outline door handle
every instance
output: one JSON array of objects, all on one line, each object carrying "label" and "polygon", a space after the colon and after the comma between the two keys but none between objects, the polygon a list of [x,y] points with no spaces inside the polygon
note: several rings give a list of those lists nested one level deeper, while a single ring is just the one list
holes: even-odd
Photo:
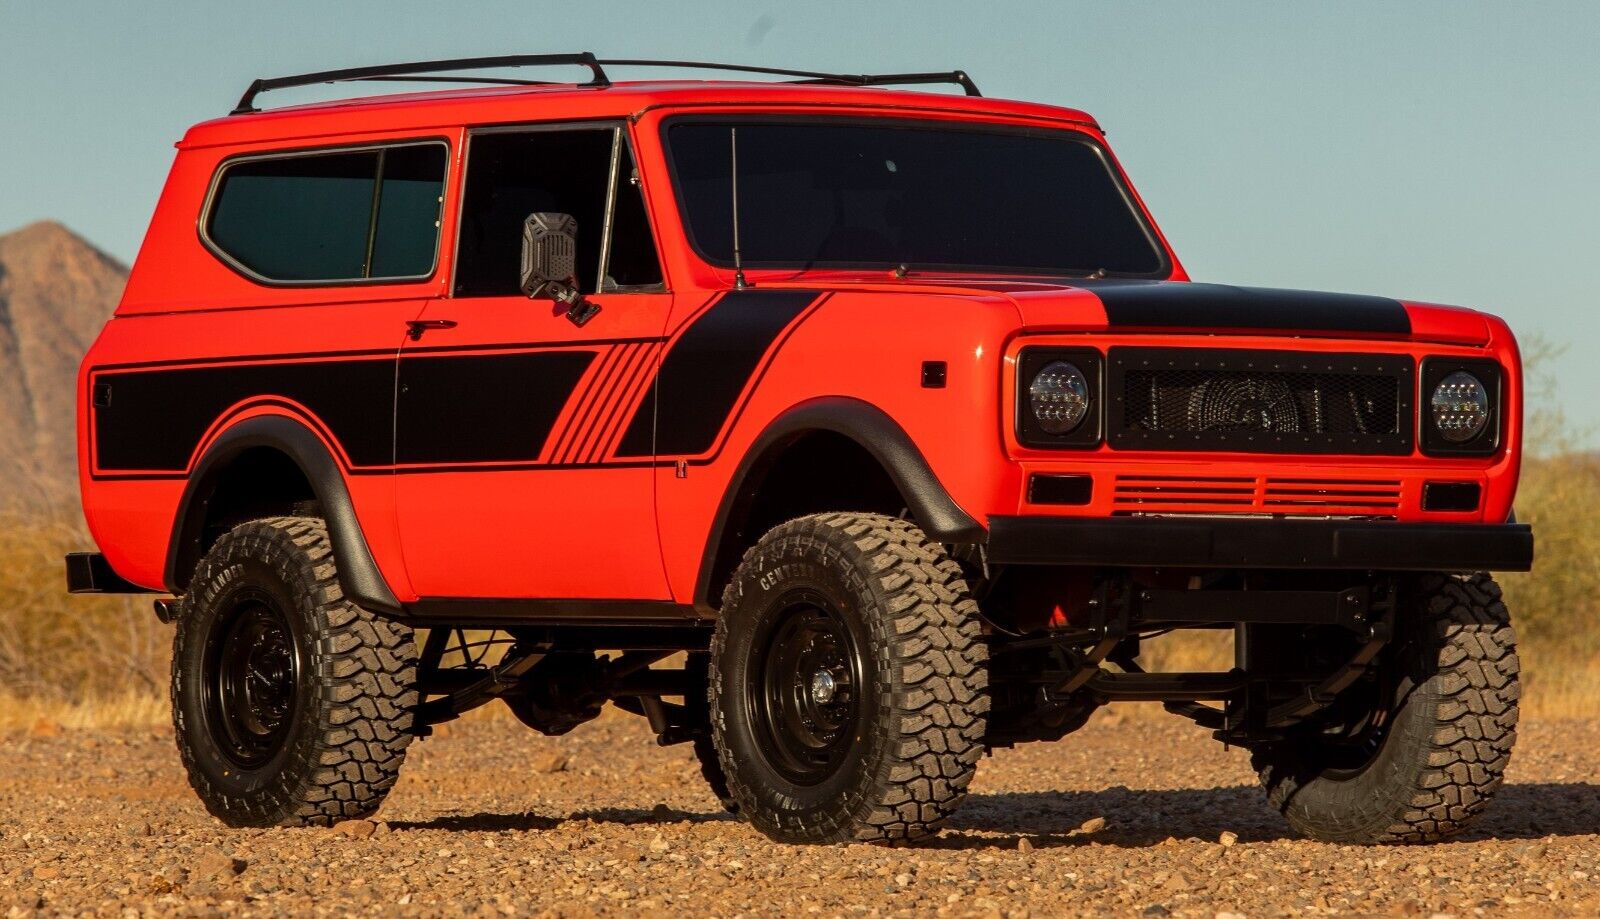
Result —
[{"label": "door handle", "polygon": [[408,337],[411,341],[419,341],[427,330],[434,329],[451,329],[458,325],[457,321],[442,319],[431,319],[427,320],[413,320],[407,321]]}]

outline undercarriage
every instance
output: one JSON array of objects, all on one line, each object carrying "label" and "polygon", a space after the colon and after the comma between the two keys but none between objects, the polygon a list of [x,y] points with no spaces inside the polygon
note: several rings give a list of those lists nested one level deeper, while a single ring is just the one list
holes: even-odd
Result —
[{"label": "undercarriage", "polygon": [[[1087,596],[1070,615],[1052,605],[1050,627],[1016,630],[1017,602],[1041,586],[1008,584],[1003,575],[992,584],[985,610],[994,629],[991,672],[990,746],[1006,746],[1027,740],[1055,740],[1082,725],[1094,709],[1111,702],[1158,701],[1169,711],[1192,720],[1226,743],[1248,747],[1281,738],[1285,731],[1329,708],[1352,684],[1375,677],[1374,663],[1393,636],[1397,585],[1393,577],[1356,578],[1262,572],[1164,575],[1159,572],[1104,571],[1075,578]],[[1234,665],[1226,671],[1148,672],[1138,662],[1143,642],[1190,628],[1233,632]],[[1037,573],[1024,569],[1013,578],[1038,580]]]},{"label": "undercarriage", "polygon": [[[982,607],[989,627],[991,711],[986,742],[992,748],[1059,739],[1080,727],[1097,708],[1113,702],[1155,702],[1209,730],[1224,743],[1247,747],[1282,739],[1287,731],[1326,712],[1352,685],[1378,680],[1381,653],[1394,637],[1398,578],[1330,573],[1252,572],[1165,575],[1152,571],[1105,570],[1079,573],[1050,589],[1087,596],[1069,617],[1055,604],[1046,627],[1023,630],[1017,620],[1040,617],[1024,597],[1038,596],[1041,569],[1021,568],[985,579]],[[528,726],[548,735],[561,735],[598,716],[606,703],[646,718],[663,746],[706,736],[706,655],[711,627],[536,627],[472,630],[441,626],[427,629],[419,659],[414,733],[425,737],[436,726],[498,699]],[[1181,630],[1228,630],[1233,634],[1234,665],[1225,671],[1147,672],[1139,661],[1144,643]]]}]

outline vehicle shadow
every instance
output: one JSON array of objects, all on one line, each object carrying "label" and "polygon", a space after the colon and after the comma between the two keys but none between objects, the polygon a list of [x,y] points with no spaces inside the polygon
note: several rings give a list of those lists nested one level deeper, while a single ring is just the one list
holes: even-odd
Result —
[{"label": "vehicle shadow", "polygon": [[[1261,789],[1253,784],[1207,789],[1134,790],[1119,786],[1091,792],[1013,792],[972,795],[949,823],[950,830],[929,842],[930,846],[957,848],[994,846],[993,832],[1027,837],[1036,848],[1089,844],[1143,847],[1159,844],[1168,838],[1216,840],[1224,832],[1234,832],[1242,843],[1297,838],[1282,817],[1270,808]],[[1576,783],[1516,783],[1503,786],[1481,818],[1452,842],[1469,842],[1490,839],[1532,839],[1550,836],[1600,835],[1600,784]],[[1091,834],[1073,832],[1096,816],[1107,821],[1104,828]]]},{"label": "vehicle shadow", "polygon": [[[948,831],[920,845],[945,849],[990,848],[1012,842],[995,836],[1027,837],[1035,848],[1096,844],[1139,848],[1157,845],[1169,838],[1215,841],[1224,831],[1236,833],[1240,842],[1259,842],[1296,838],[1284,820],[1267,805],[1263,792],[1253,784],[1217,788],[1137,790],[1119,786],[1093,791],[1006,792],[971,795],[950,822]],[[1600,783],[1519,783],[1504,786],[1480,821],[1453,842],[1600,835]],[[725,822],[738,819],[724,812],[603,808],[556,816],[526,813],[506,814],[449,815],[421,821],[394,821],[393,830],[425,829],[472,832],[551,830],[567,822],[580,821],[628,825]],[[1085,822],[1097,817],[1106,820],[1104,828],[1092,833],[1075,833]]]},{"label": "vehicle shadow", "polygon": [[447,815],[426,820],[390,822],[392,830],[437,830],[475,832],[552,830],[567,822],[586,822],[628,825],[660,823],[703,823],[735,820],[734,816],[721,812],[665,811],[624,808],[603,808],[576,812],[562,817],[529,813],[507,814]]}]

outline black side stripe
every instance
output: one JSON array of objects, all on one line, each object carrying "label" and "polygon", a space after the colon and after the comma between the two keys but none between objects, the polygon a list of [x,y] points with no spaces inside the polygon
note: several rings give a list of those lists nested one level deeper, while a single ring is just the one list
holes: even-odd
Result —
[{"label": "black side stripe", "polygon": [[662,361],[653,385],[629,424],[616,451],[616,457],[695,456],[710,451],[749,382],[776,339],[819,295],[814,291],[766,289],[731,290],[698,317],[672,345]]},{"label": "black side stripe", "polygon": [[252,400],[297,403],[319,419],[347,456],[353,470],[392,468],[396,461],[421,464],[532,463],[540,457],[555,421],[597,352],[586,349],[520,353],[409,355],[399,361],[401,392],[396,406],[396,363],[390,351],[385,359],[315,360],[294,363],[238,364],[93,373],[95,388],[104,387],[110,404],[93,409],[94,464],[99,473],[183,474],[203,436],[230,407]]},{"label": "black side stripe", "polygon": [[327,425],[354,466],[385,465],[392,463],[394,371],[393,351],[385,358],[203,367],[94,373],[95,387],[108,387],[109,406],[94,408],[94,447],[99,470],[184,473],[199,442],[215,421],[230,407],[248,399],[271,396],[301,404]]},{"label": "black side stripe", "polygon": [[503,355],[403,357],[400,363],[400,390],[397,409],[396,464],[417,464],[534,461],[540,457],[558,416],[597,354],[592,350],[563,350]]},{"label": "black side stripe", "polygon": [[1090,290],[1101,300],[1111,327],[1160,327],[1191,330],[1220,328],[1409,334],[1412,328],[1404,305],[1395,300],[1372,296],[1293,290],[1239,287],[1206,283],[1103,280],[1071,282],[1075,286]]}]

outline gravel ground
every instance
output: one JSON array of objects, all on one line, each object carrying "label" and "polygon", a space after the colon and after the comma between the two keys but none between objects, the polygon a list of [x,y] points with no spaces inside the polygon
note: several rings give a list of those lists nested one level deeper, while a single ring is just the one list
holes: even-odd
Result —
[{"label": "gravel ground", "polygon": [[1600,771],[1594,764],[1600,725],[1574,721],[1525,724],[1507,785],[1487,817],[1463,841],[1428,847],[1362,848],[1302,842],[1266,806],[1241,750],[1226,750],[1177,718],[1124,717],[1112,710],[1064,742],[1000,751],[981,765],[973,794],[944,835],[918,848],[777,846],[717,810],[685,747],[655,748],[641,720],[616,713],[562,738],[543,738],[502,717],[470,721],[417,744],[379,820],[330,830],[227,831],[207,815],[186,787],[169,731],[62,732],[45,725],[25,736],[0,737],[0,917],[44,914],[295,914],[379,912],[385,915],[881,915],[1032,916],[1071,914],[1151,916],[1394,915],[1600,915]]}]

